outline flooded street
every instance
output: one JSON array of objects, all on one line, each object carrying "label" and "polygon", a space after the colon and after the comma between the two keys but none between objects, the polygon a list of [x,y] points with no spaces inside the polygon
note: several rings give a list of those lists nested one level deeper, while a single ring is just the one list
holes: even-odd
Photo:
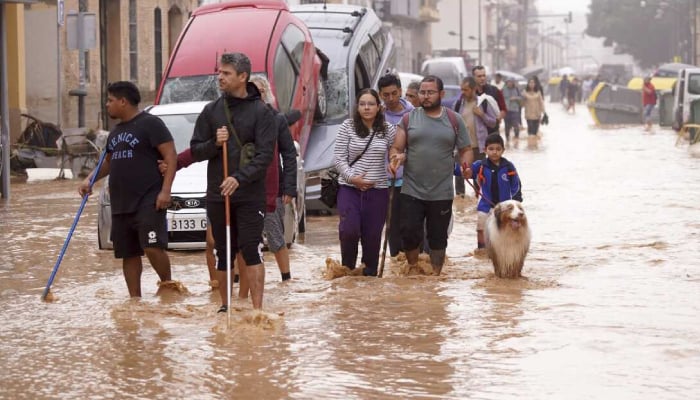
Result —
[{"label": "flooded street", "polygon": [[249,302],[239,302],[230,329],[223,314],[217,315],[218,295],[210,291],[203,252],[170,252],[174,278],[187,285],[190,295],[156,295],[157,277],[149,265],[144,270],[142,300],[129,301],[119,261],[108,251],[97,251],[97,195],[89,200],[51,289],[57,301],[45,304],[39,299],[78,208],[77,180],[12,184],[12,200],[0,204],[0,399],[153,399],[157,398],[356,399],[690,399],[700,397],[700,264],[698,260],[700,236],[700,159],[689,157],[686,147],[675,147],[675,132],[659,129],[651,135],[640,127],[603,130],[592,128],[588,112],[580,106],[577,115],[566,115],[558,104],[547,104],[550,120],[538,149],[527,149],[525,140],[503,154],[517,166],[523,182],[523,195],[533,237],[522,280],[507,281],[494,278],[490,261],[474,259],[476,213],[473,199],[455,201],[455,223],[447,251],[449,262],[441,276],[397,276],[398,265],[388,261],[384,279],[345,277],[330,281],[322,278],[326,257],[340,259],[336,217],[308,217],[306,239],[291,248],[293,281],[283,284],[272,254],[266,254],[267,275],[264,308],[272,315],[269,325],[250,322]]}]

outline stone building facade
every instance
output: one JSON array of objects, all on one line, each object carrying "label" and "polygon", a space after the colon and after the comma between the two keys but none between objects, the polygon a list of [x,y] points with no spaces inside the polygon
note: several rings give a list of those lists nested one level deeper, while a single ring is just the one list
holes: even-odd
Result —
[{"label": "stone building facade", "polygon": [[19,48],[12,62],[17,68],[9,75],[11,140],[15,142],[24,126],[19,113],[27,113],[44,121],[57,124],[62,127],[78,127],[78,97],[68,95],[70,91],[80,88],[79,50],[68,49],[68,27],[71,14],[81,11],[93,15],[95,20],[93,35],[95,46],[85,52],[85,127],[90,128],[104,127],[105,117],[101,115],[107,81],[131,80],[142,90],[143,106],[153,101],[162,72],[167,64],[171,52],[192,11],[199,5],[200,0],[64,0],[65,19],[63,25],[58,24],[57,0],[47,0],[16,6],[11,16],[14,24],[8,33],[8,41],[17,40]]}]

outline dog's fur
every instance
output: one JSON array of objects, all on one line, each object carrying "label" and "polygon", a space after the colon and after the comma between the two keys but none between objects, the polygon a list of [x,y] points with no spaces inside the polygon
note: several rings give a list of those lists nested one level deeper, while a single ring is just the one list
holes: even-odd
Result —
[{"label": "dog's fur", "polygon": [[526,215],[521,203],[515,200],[507,200],[496,205],[488,216],[485,227],[485,238],[487,251],[494,267],[495,275],[500,278],[519,278],[530,246],[531,234]]}]

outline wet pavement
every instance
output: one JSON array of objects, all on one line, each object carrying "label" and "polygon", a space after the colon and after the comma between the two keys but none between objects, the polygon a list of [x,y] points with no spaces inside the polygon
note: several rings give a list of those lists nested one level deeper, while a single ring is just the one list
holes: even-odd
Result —
[{"label": "wet pavement", "polygon": [[305,241],[291,247],[293,281],[283,284],[272,256],[266,253],[267,281],[265,300],[266,318],[256,320],[248,302],[237,302],[230,327],[217,311],[219,299],[209,288],[203,252],[170,252],[174,278],[185,283],[191,294],[157,294],[157,277],[150,267],[145,268],[141,301],[129,301],[119,262],[107,251],[97,251],[96,196],[88,203],[53,285],[54,303],[41,303],[40,296],[79,206],[76,180],[12,184],[12,199],[0,206],[0,399],[148,398],[371,399],[407,398],[432,399],[682,399],[700,397],[700,267],[698,248],[700,229],[700,159],[692,158],[685,147],[675,147],[675,134],[667,129],[645,134],[641,127],[602,130],[593,128],[586,109],[579,107],[578,115],[566,115],[557,104],[548,104],[549,120],[537,149],[528,148],[525,140],[510,145],[504,156],[514,162],[522,178],[524,202],[533,234],[532,246],[523,272],[527,279],[508,281],[494,278],[490,262],[470,256],[476,242],[474,201],[470,198],[455,201],[455,225],[447,251],[449,262],[441,276],[397,276],[398,263],[387,262],[385,278],[344,277],[333,280],[323,279],[326,257],[339,258],[336,217],[308,217]]}]

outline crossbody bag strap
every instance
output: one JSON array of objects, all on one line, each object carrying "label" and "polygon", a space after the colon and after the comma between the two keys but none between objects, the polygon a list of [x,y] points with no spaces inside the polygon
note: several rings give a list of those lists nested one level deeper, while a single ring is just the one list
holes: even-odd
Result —
[{"label": "crossbody bag strap", "polygon": [[239,149],[243,147],[241,142],[234,127],[232,123],[232,119],[230,111],[228,105],[228,103],[225,97],[223,97],[224,105],[224,109],[227,121],[227,124],[229,128],[239,147]]},{"label": "crossbody bag strap", "polygon": [[[351,167],[363,156],[368,149],[375,135],[375,132],[373,132],[370,138],[370,139],[364,149],[349,165]],[[348,141],[348,145],[349,147],[349,143]]]}]

